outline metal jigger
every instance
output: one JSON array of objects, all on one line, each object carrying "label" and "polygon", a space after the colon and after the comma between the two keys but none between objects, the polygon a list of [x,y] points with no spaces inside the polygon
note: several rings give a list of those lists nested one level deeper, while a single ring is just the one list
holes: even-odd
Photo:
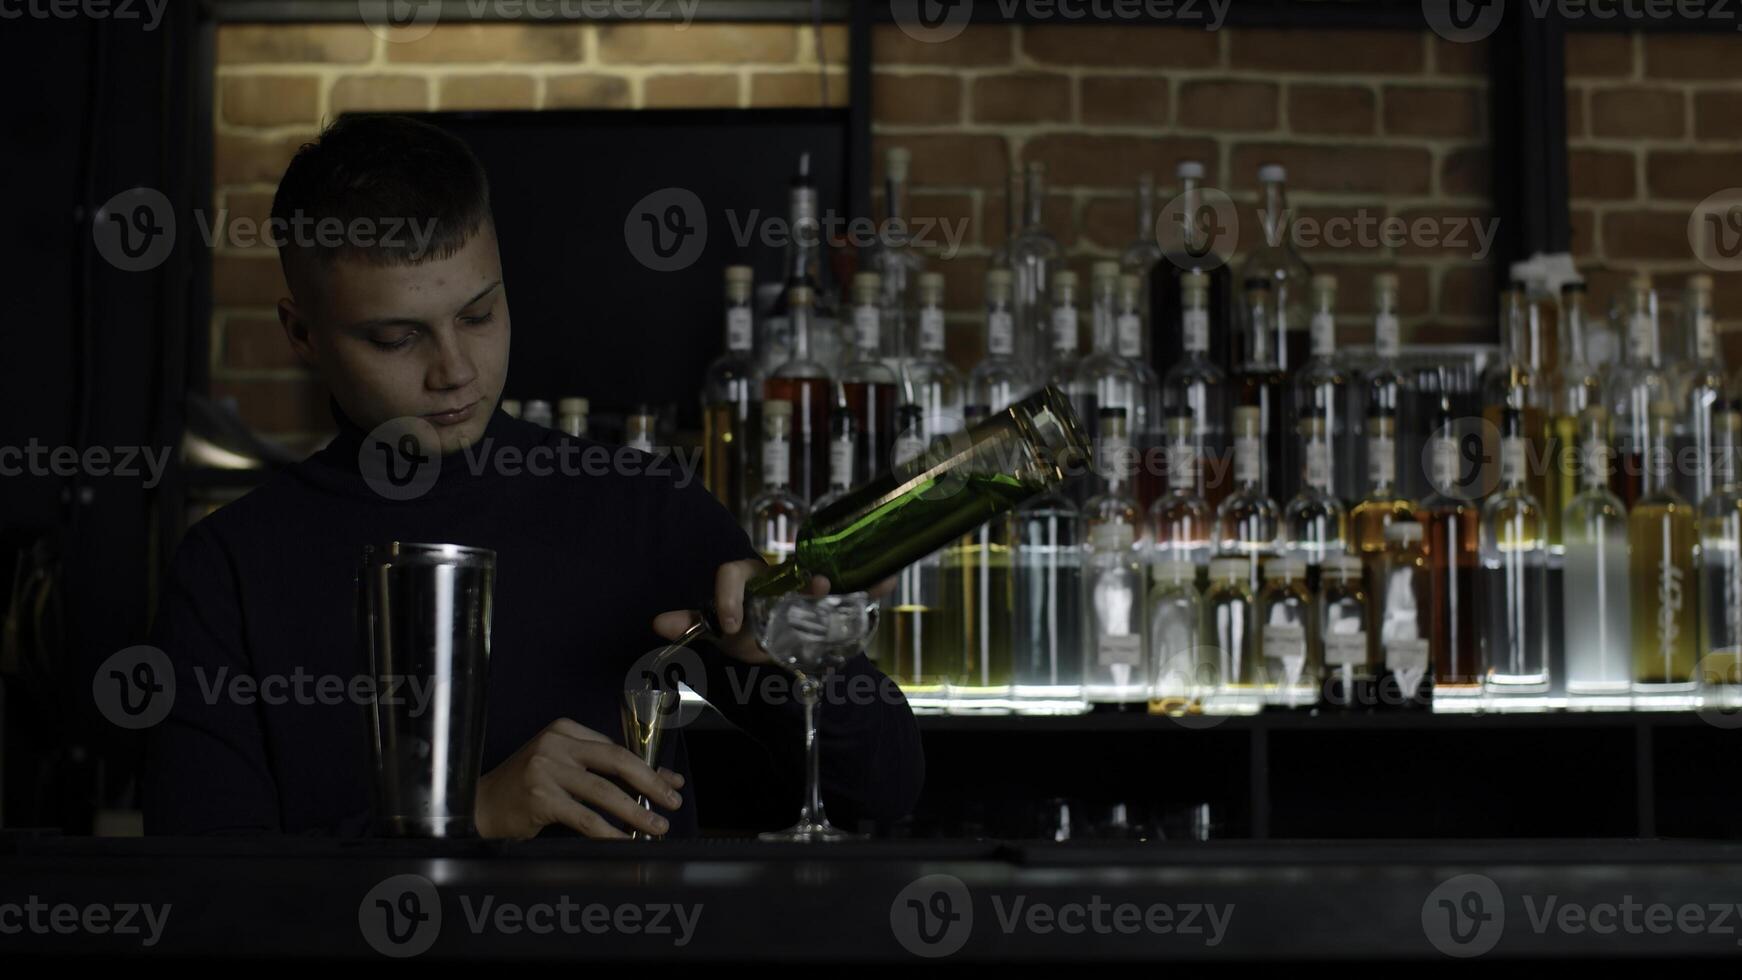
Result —
[{"label": "metal jigger", "polygon": [[[629,751],[635,754],[649,767],[657,771],[659,754],[667,718],[677,709],[679,702],[678,691],[649,688],[624,690],[620,707],[624,744]],[[646,835],[637,830],[631,830],[631,839],[645,839]],[[646,796],[638,796],[637,804],[643,808],[649,808]]]}]

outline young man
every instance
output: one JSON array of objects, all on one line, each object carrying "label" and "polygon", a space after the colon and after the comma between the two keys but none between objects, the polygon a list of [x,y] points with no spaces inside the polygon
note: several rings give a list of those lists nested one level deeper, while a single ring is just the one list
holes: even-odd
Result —
[{"label": "young man", "polygon": [[[350,698],[315,697],[318,679],[357,676],[354,580],[363,546],[395,540],[489,547],[498,553],[485,745],[475,819],[483,836],[525,838],[555,824],[594,837],[696,833],[695,800],[683,791],[688,762],[680,732],[657,773],[619,745],[619,698],[635,660],[688,626],[700,601],[713,596],[729,637],[701,654],[714,704],[799,773],[802,717],[795,699],[761,700],[767,687],[743,676],[768,658],[743,629],[742,587],[763,565],[729,513],[701,486],[625,468],[530,467],[532,456],[592,446],[497,411],[510,356],[509,310],[484,172],[464,143],[436,128],[401,116],[342,119],[298,153],[282,179],[273,206],[290,297],[279,300],[280,322],[290,345],[329,387],[339,432],[327,448],[191,527],[164,586],[155,642],[175,664],[176,696],[170,717],[149,732],[144,795],[148,833],[362,833],[367,826],[366,735],[362,708]],[[912,808],[924,774],[913,714],[899,696],[827,700],[821,710],[826,806],[838,822],[897,818]],[[383,493],[367,467],[372,432],[384,425],[419,434],[439,463],[434,480],[416,494]],[[349,230],[369,227],[423,229],[367,242],[322,240],[318,231],[331,218]],[[289,697],[235,697],[235,679],[274,683]],[[894,687],[860,655],[843,672],[870,676],[882,692]],[[664,813],[641,810],[638,793]]]}]

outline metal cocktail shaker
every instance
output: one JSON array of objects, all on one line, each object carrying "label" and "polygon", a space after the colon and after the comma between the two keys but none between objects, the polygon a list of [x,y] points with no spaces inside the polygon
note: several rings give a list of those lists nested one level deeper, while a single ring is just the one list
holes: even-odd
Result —
[{"label": "metal cocktail shaker", "polygon": [[493,550],[455,545],[393,542],[364,548],[358,583],[359,670],[374,684],[365,708],[368,726],[373,830],[379,835],[412,837],[475,836],[474,805],[484,733],[495,561]]}]

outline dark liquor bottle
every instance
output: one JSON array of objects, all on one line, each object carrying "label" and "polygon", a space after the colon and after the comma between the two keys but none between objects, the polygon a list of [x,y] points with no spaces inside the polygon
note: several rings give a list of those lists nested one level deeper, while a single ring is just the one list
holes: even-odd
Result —
[{"label": "dark liquor bottle", "polygon": [[704,471],[706,485],[734,516],[742,521],[753,484],[750,468],[753,461],[750,451],[759,426],[758,413],[762,389],[757,380],[752,352],[754,329],[752,312],[753,272],[749,266],[730,266],[725,271],[726,308],[724,352],[708,366],[703,385]]},{"label": "dark liquor bottle", "polygon": [[856,472],[869,475],[888,466],[895,439],[895,413],[898,383],[897,374],[888,366],[890,338],[883,332],[887,318],[883,308],[884,290],[878,273],[860,273],[854,276],[853,352],[842,371],[841,386],[846,408],[854,419],[857,437]]},{"label": "dark liquor bottle", "polygon": [[1194,161],[1180,162],[1176,174],[1182,184],[1176,205],[1165,210],[1163,220],[1176,222],[1175,228],[1165,229],[1163,261],[1157,262],[1151,271],[1152,333],[1151,354],[1156,372],[1163,377],[1187,354],[1182,342],[1189,336],[1182,321],[1184,277],[1195,274],[1203,276],[1204,303],[1210,322],[1204,354],[1226,375],[1233,369],[1229,325],[1233,323],[1233,289],[1227,255],[1219,254],[1213,210],[1205,206],[1201,184],[1205,175],[1204,164]]}]

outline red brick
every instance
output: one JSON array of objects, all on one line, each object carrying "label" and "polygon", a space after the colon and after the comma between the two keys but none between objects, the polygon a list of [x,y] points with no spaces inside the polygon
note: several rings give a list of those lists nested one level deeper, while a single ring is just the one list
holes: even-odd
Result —
[{"label": "red brick", "polygon": [[1233,187],[1252,188],[1257,186],[1257,173],[1261,165],[1275,163],[1286,166],[1291,187],[1307,190],[1333,192],[1366,192],[1400,194],[1426,194],[1430,188],[1431,156],[1425,148],[1397,146],[1329,146],[1265,143],[1248,143],[1234,146],[1232,161]]},{"label": "red brick", "polygon": [[[211,232],[218,236],[213,246],[217,250],[252,252],[259,250],[261,254],[276,255],[276,247],[266,240],[273,196],[271,192],[230,191],[223,195],[223,209],[218,216],[208,216],[208,220],[219,225]],[[244,223],[254,230],[248,237],[241,234]],[[251,243],[243,241],[244,236],[255,239]],[[206,230],[200,229],[203,244]]]},{"label": "red brick", "polygon": [[289,296],[289,290],[283,278],[281,266],[274,252],[259,251],[241,255],[216,254],[212,258],[212,289],[214,306],[273,308],[280,299]]},{"label": "red brick", "polygon": [[394,63],[448,64],[509,62],[514,63],[552,62],[572,63],[580,60],[582,49],[580,28],[573,24],[441,23],[420,39],[385,44],[387,60]]},{"label": "red brick", "polygon": [[[1368,256],[1380,254],[1380,224],[1388,215],[1388,209],[1381,203],[1356,205],[1294,207],[1295,214],[1291,235],[1298,248],[1316,263],[1322,257],[1337,257]],[[1257,206],[1255,201],[1251,208],[1243,212],[1242,217],[1253,214]]]},{"label": "red brick", "polygon": [[935,187],[1001,187],[1010,161],[1008,148],[1003,136],[947,133],[929,134],[879,135],[874,138],[875,179],[881,180],[881,163],[884,150],[892,146],[903,146],[912,153],[911,172],[915,183]]},{"label": "red brick", "polygon": [[360,23],[339,25],[263,24],[226,24],[217,30],[217,59],[219,64],[299,63],[310,62],[335,63],[360,63],[370,60],[375,50],[376,37],[366,26]]},{"label": "red brick", "polygon": [[736,75],[720,74],[677,74],[648,77],[644,82],[643,105],[650,108],[683,107],[738,107],[740,82]]},{"label": "red brick", "polygon": [[536,81],[532,76],[497,74],[473,75],[449,75],[441,80],[438,92],[438,107],[445,110],[535,109]]},{"label": "red brick", "polygon": [[1276,128],[1278,117],[1279,87],[1273,83],[1232,80],[1201,80],[1181,82],[1179,112],[1181,126],[1193,128],[1232,131],[1268,131]]},{"label": "red brick", "polygon": [[1483,131],[1482,90],[1471,88],[1387,86],[1384,92],[1384,123],[1386,131],[1395,134],[1435,137],[1466,137],[1480,135]]},{"label": "red brick", "polygon": [[1440,179],[1440,193],[1450,196],[1473,196],[1486,197],[1490,193],[1492,166],[1487,147],[1467,147],[1448,152],[1441,162]]},{"label": "red brick", "polygon": [[[946,222],[952,231],[958,227],[966,229],[957,247],[966,247],[978,244],[980,228],[974,196],[967,192],[932,192],[921,189],[909,194],[909,217],[916,220],[928,220],[937,223],[925,234],[941,249],[947,247],[945,228],[940,226]],[[871,200],[872,213],[880,220],[887,214],[884,193],[879,189],[873,192]],[[924,230],[916,227],[910,233],[917,234]]]},{"label": "red brick", "polygon": [[597,46],[599,61],[608,64],[653,64],[666,65],[692,63],[771,64],[795,61],[798,49],[798,28],[789,24],[722,23],[692,24],[686,27],[668,23],[638,23],[620,22],[597,25]]},{"label": "red brick", "polygon": [[1214,67],[1221,60],[1217,33],[1194,27],[1162,27],[1123,25],[1030,25],[1023,28],[1020,42],[1026,55],[1037,62],[1058,65],[1079,65],[1098,68],[1147,67],[1171,70]]},{"label": "red brick", "polygon": [[430,84],[424,78],[406,75],[375,75],[344,75],[334,83],[329,95],[329,110],[334,115],[348,111],[424,111],[430,107]]},{"label": "red brick", "polygon": [[750,105],[757,108],[780,107],[814,108],[819,107],[841,107],[847,105],[849,83],[845,72],[831,70],[827,74],[827,102],[822,101],[825,93],[816,71],[808,71],[752,74],[750,81]]},{"label": "red brick", "polygon": [[1658,199],[1700,200],[1717,191],[1742,185],[1742,151],[1697,151],[1661,150],[1648,152],[1646,167],[1648,195]]},{"label": "red brick", "polygon": [[900,74],[878,72],[873,75],[872,96],[874,123],[888,125],[930,125],[962,122],[962,98],[963,84],[959,76],[944,73]]},{"label": "red brick", "polygon": [[1610,260],[1690,260],[1693,256],[1687,230],[1689,214],[1685,211],[1650,211],[1610,212],[1603,217],[1602,234],[1605,256]]},{"label": "red brick", "polygon": [[[1351,335],[1354,343],[1367,344],[1373,339],[1371,323],[1373,280],[1381,272],[1391,272],[1399,277],[1399,313],[1405,316],[1421,315],[1429,311],[1429,296],[1427,266],[1399,266],[1378,262],[1347,263],[1343,262],[1315,264],[1314,271],[1336,275],[1339,284],[1336,307],[1339,314],[1358,318],[1357,326]],[[1410,340],[1406,332],[1405,343]]]},{"label": "red brick", "polygon": [[245,75],[220,78],[222,117],[226,123],[240,126],[269,127],[301,123],[311,125],[318,123],[319,81],[311,76]]},{"label": "red brick", "polygon": [[872,42],[872,60],[874,65],[910,65],[976,67],[1007,65],[1013,60],[1016,28],[999,24],[970,24],[951,40],[938,42],[926,41],[910,36],[894,23],[873,25]]},{"label": "red brick", "polygon": [[1627,33],[1595,31],[1577,31],[1566,34],[1565,54],[1566,74],[1570,77],[1614,77],[1631,75],[1633,70],[1633,36]]},{"label": "red brick", "polygon": [[1080,81],[1080,115],[1083,123],[1093,125],[1166,125],[1169,118],[1169,82],[1166,78],[1133,76],[1091,76],[1083,76]]},{"label": "red brick", "polygon": [[291,348],[277,319],[273,317],[242,315],[232,315],[224,319],[222,335],[223,365],[226,369],[245,370],[269,370],[300,369],[305,367]]},{"label": "red brick", "polygon": [[[1493,259],[1492,252],[1497,234],[1484,241],[1482,237],[1494,231],[1491,209],[1479,208],[1435,207],[1401,211],[1398,217],[1407,223],[1404,243],[1398,250],[1399,255],[1409,257],[1426,256],[1485,263]],[[1484,245],[1490,252],[1482,253]]]},{"label": "red brick", "polygon": [[1644,35],[1645,72],[1648,77],[1679,79],[1710,79],[1728,81],[1735,79],[1738,50],[1735,34],[1672,33],[1665,32]]},{"label": "red brick", "polygon": [[1231,65],[1237,69],[1255,69],[1269,71],[1287,71],[1377,74],[1417,74],[1423,71],[1425,55],[1423,32],[1396,30],[1333,30],[1241,29],[1231,33]]},{"label": "red brick", "polygon": [[260,379],[256,380],[225,380],[213,382],[211,393],[214,398],[234,398],[243,422],[259,432],[277,434],[323,431],[333,426],[327,389],[315,380],[290,380]]},{"label": "red brick", "polygon": [[[928,267],[945,275],[945,305],[947,310],[971,315],[984,309],[984,278],[988,263],[987,256],[958,256],[951,258],[934,257]],[[969,347],[969,353],[979,353],[971,347],[978,342],[977,331],[968,330],[964,324],[959,330],[953,324],[950,330],[951,340],[955,340],[954,334],[961,333]],[[969,364],[976,362],[979,357],[971,357]]]},{"label": "red brick", "polygon": [[[1080,240],[1103,250],[1119,251],[1134,240],[1138,235],[1135,204],[1130,195],[1118,196],[1098,196],[1088,201],[1083,210],[1080,232]],[[1154,235],[1151,228],[1146,237]]]},{"label": "red brick", "polygon": [[1349,134],[1366,135],[1374,132],[1376,116],[1376,98],[1373,90],[1363,87],[1331,85],[1293,84],[1288,89],[1288,123],[1291,131],[1298,133],[1345,135]]},{"label": "red brick", "polygon": [[1575,140],[1586,136],[1586,114],[1585,106],[1587,94],[1583,87],[1568,85],[1566,89],[1566,97],[1565,104],[1567,133],[1569,140]]},{"label": "red brick", "polygon": [[1664,89],[1633,88],[1597,89],[1591,93],[1591,108],[1590,123],[1592,135],[1600,137],[1616,137],[1633,140],[1648,138],[1680,138],[1684,131],[1685,99],[1679,91]]},{"label": "red brick", "polygon": [[1742,92],[1705,91],[1695,93],[1695,136],[1699,139],[1742,139]]},{"label": "red brick", "polygon": [[[1043,207],[1042,219],[1044,227],[1064,245],[1075,242],[1077,235],[1071,196],[1049,192]],[[1005,196],[1001,190],[984,194],[981,212],[982,223],[981,241],[989,248],[999,248],[1007,239]],[[1018,226],[1025,220],[1023,214],[1018,214]]]},{"label": "red brick", "polygon": [[1597,255],[1596,238],[1597,230],[1595,213],[1587,209],[1573,208],[1570,212],[1570,225],[1571,235],[1570,252],[1577,260]]},{"label": "red brick", "polygon": [[300,146],[316,137],[312,131],[307,133],[270,137],[239,136],[220,132],[214,135],[214,183],[220,186],[256,183],[276,185]]},{"label": "red brick", "polygon": [[628,80],[621,77],[599,73],[578,73],[547,77],[544,101],[544,108],[628,108],[632,99]]},{"label": "red brick", "polygon": [[1014,73],[976,77],[972,87],[972,119],[976,122],[1007,123],[1029,123],[1069,121],[1071,117],[1071,80],[1067,75],[1048,73]]},{"label": "red brick", "polygon": [[1135,174],[1148,170],[1158,175],[1172,174],[1180,161],[1198,160],[1210,165],[1216,158],[1215,143],[1206,139],[1171,137],[1106,136],[1064,134],[1047,134],[1030,139],[1024,146],[1024,161],[1040,160],[1047,165],[1049,181],[1057,186],[1129,187]]},{"label": "red brick", "polygon": [[1446,266],[1440,270],[1438,311],[1441,315],[1457,317],[1492,317],[1497,309],[1497,300],[1492,269],[1489,264],[1466,264],[1460,263]]},{"label": "red brick", "polygon": [[1635,161],[1633,152],[1590,149],[1573,149],[1568,152],[1569,195],[1575,199],[1633,199],[1636,195]]},{"label": "red brick", "polygon": [[1486,40],[1465,43],[1449,41],[1436,37],[1431,42],[1434,55],[1435,73],[1441,75],[1472,76],[1486,77],[1489,71],[1492,55],[1491,44]]}]

